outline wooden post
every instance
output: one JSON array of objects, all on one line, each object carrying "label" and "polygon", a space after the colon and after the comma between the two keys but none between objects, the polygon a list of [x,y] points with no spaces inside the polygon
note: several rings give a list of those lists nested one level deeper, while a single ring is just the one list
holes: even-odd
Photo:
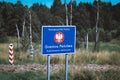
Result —
[{"label": "wooden post", "polygon": [[10,44],[9,47],[9,63],[10,65],[14,65],[14,54],[13,51],[14,53],[13,48],[13,44]]}]

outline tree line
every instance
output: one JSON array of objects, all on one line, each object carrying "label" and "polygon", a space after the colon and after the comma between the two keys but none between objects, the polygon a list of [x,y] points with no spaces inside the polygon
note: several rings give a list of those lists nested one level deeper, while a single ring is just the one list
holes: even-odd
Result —
[{"label": "tree line", "polygon": [[[53,4],[50,9],[45,5],[37,3],[34,3],[30,8],[27,6],[23,6],[23,4],[19,1],[18,0],[16,4],[5,2],[0,2],[0,38],[1,36],[0,42],[3,42],[7,36],[17,36],[16,25],[17,23],[20,33],[22,33],[22,27],[25,20],[26,31],[28,35],[29,31],[29,22],[30,24],[29,15],[29,11],[31,12],[32,20],[31,22],[33,31],[33,42],[36,38],[36,37],[40,39],[41,31],[41,26],[44,25],[66,25],[66,15],[65,4],[62,4],[61,0],[54,0]],[[87,32],[89,36],[89,41],[94,41],[95,39],[95,28],[97,13],[97,1],[95,0],[94,1],[93,3],[84,3],[80,2],[78,5],[75,0],[71,3],[71,2],[67,4],[68,6],[68,16],[69,26],[70,24],[70,4],[72,4],[72,25],[76,25],[77,29],[76,28],[77,38],[77,42],[79,45],[80,41],[84,41],[84,36],[85,36]],[[120,3],[116,4],[117,5],[112,5],[111,2],[100,2],[99,7],[99,22],[98,26],[100,31],[100,41],[109,41],[113,39],[120,39],[120,10],[119,12],[120,7]],[[19,35],[22,36],[22,34]]]}]

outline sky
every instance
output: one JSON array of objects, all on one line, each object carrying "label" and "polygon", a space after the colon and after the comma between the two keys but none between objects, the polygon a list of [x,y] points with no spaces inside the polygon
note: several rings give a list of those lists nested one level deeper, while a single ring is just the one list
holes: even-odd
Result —
[{"label": "sky", "polygon": [[[23,5],[28,5],[28,7],[32,6],[33,3],[37,3],[44,4],[49,7],[51,7],[51,5],[52,5],[54,0],[20,0]],[[120,0],[102,0],[100,1],[106,2],[110,2],[114,5],[120,2]],[[93,3],[94,0],[76,0],[77,3],[84,2]],[[15,4],[17,1],[18,0],[0,0],[0,2],[6,1],[4,2],[10,2]],[[66,0],[68,4],[70,1],[70,0]],[[64,0],[60,0],[62,1],[63,4],[64,2]]]}]

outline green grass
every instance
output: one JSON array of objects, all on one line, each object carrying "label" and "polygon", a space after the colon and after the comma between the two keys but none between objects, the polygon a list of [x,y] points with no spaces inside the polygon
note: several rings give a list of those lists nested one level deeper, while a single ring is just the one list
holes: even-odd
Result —
[{"label": "green grass", "polygon": [[[114,52],[116,52],[120,53],[120,41],[118,42],[119,41],[115,42],[114,42],[110,41],[112,42],[100,42],[99,45],[99,49],[100,53],[102,51]],[[92,51],[94,48],[94,43],[93,42],[89,42],[89,51]]]},{"label": "green grass", "polygon": [[[73,72],[69,72],[68,76],[68,80],[120,80],[120,72],[119,70],[115,70],[101,71],[96,71],[84,70],[80,70],[82,71]],[[31,72],[31,71],[29,72],[14,73],[12,72],[0,72],[0,80],[47,80],[47,74],[44,73],[40,71],[35,72]],[[64,70],[60,70],[59,72],[51,74],[51,80],[65,80],[65,72]]]},{"label": "green grass", "polygon": [[[96,71],[84,70],[80,70],[82,71],[73,72],[69,72],[68,80],[120,80],[120,71],[115,70],[117,71],[114,70],[102,71]],[[51,80],[65,80],[65,79],[64,75],[65,73],[62,69],[60,72],[52,74],[51,76]]]},{"label": "green grass", "polygon": [[100,51],[104,51],[115,52],[119,52],[120,54],[120,45],[118,44],[109,43],[105,42],[107,43],[101,43],[100,46]]},{"label": "green grass", "polygon": [[38,71],[36,72],[24,72],[20,73],[6,72],[0,72],[0,80],[46,80],[46,75],[42,72]]},{"label": "green grass", "polygon": [[32,60],[29,54],[30,53],[23,54],[25,53],[20,53],[20,55],[19,56],[15,55],[18,57],[15,58],[15,62],[16,66],[18,63],[19,65],[22,64],[28,64],[28,63],[32,64],[33,63],[46,64],[47,60],[47,57],[45,56],[43,56],[39,53],[35,53],[33,58]]},{"label": "green grass", "polygon": [[89,52],[78,50],[76,54],[75,54],[73,58],[72,55],[69,55],[69,62],[73,63],[72,62],[75,64],[105,64],[116,65],[120,65],[120,61],[119,57],[120,59],[120,54],[119,53],[111,52],[112,53],[108,52],[100,52],[92,53],[94,52]]}]

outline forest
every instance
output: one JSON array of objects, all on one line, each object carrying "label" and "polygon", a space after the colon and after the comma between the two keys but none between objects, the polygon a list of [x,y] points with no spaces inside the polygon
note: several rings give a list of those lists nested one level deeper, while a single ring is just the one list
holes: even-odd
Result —
[{"label": "forest", "polygon": [[[17,25],[21,34],[20,35],[21,38],[22,34],[23,25],[25,22],[25,33],[29,35],[29,31],[30,21],[29,16],[31,11],[32,20],[31,21],[33,32],[33,41],[37,40],[36,39],[40,40],[41,33],[41,29],[42,25],[66,25],[66,15],[65,4],[62,4],[61,0],[54,0],[53,4],[50,8],[45,5],[37,3],[34,3],[31,7],[25,6],[22,4],[20,0],[18,0],[16,4],[5,2],[0,2],[0,42],[6,42],[8,36],[17,37],[16,25]],[[89,41],[94,42],[95,40],[95,29],[97,13],[97,1],[95,0],[94,1],[93,3],[84,3],[80,2],[78,5],[75,0],[73,2],[67,3],[68,7],[68,24],[71,25],[70,22],[70,6],[72,3],[72,25],[75,25],[77,28],[77,43],[79,43],[79,41],[84,41],[84,36],[85,36],[87,32],[89,36]],[[100,1],[99,6],[99,21],[98,26],[100,33],[99,40],[104,42],[108,42],[114,39],[120,40],[120,3],[116,4],[117,5],[112,5],[111,2],[104,2]]]}]

